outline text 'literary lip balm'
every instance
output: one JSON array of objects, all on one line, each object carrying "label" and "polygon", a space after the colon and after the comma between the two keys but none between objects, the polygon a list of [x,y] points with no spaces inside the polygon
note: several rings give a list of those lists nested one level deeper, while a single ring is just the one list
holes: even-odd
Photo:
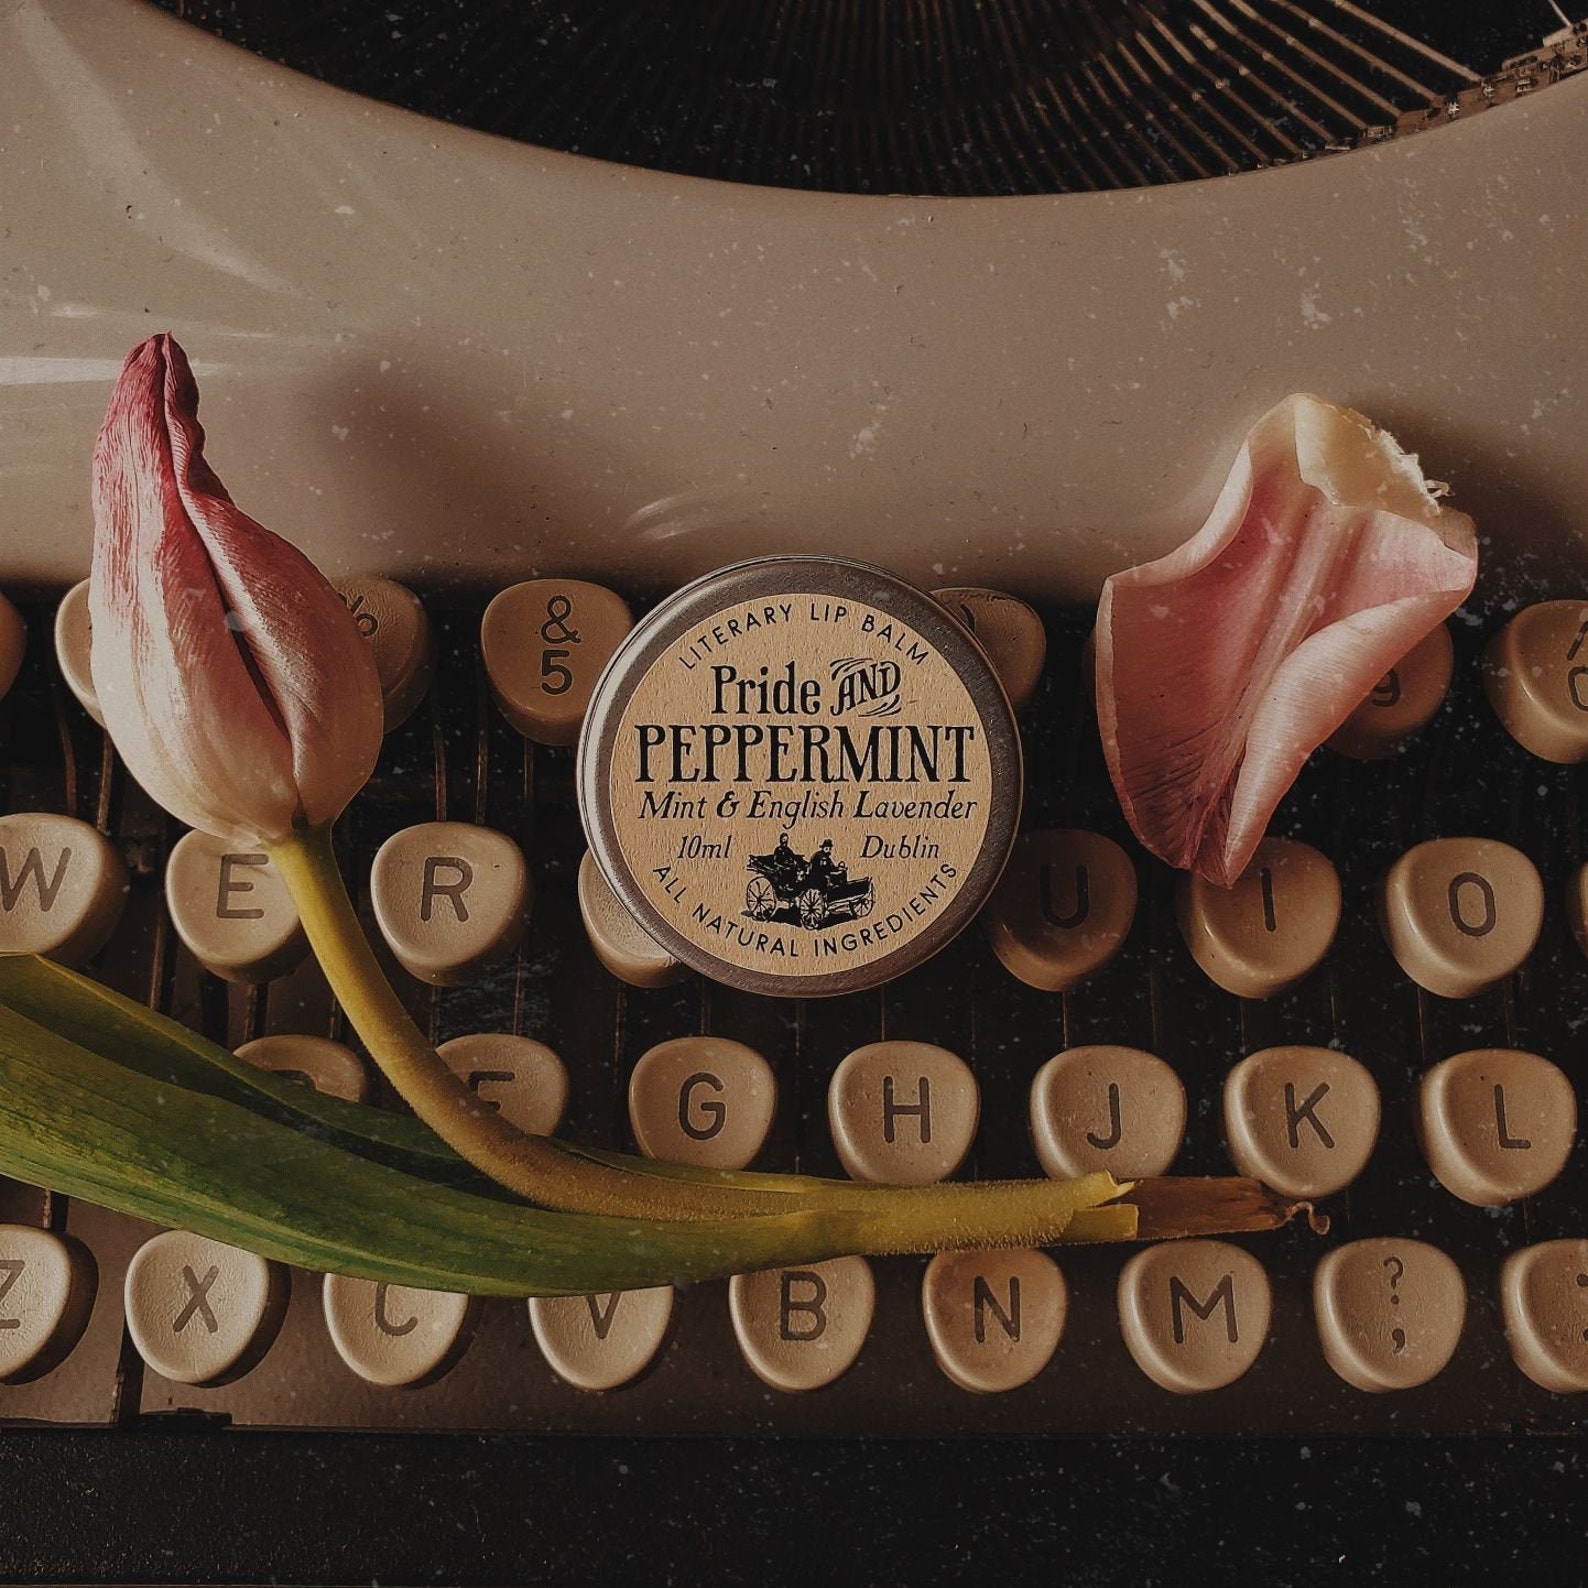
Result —
[{"label": "text 'literary lip balm'", "polygon": [[883,570],[838,559],[791,557],[744,562],[703,578],[661,603],[627,636],[594,689],[579,748],[578,795],[592,854],[618,898],[667,952],[716,980],[757,992],[794,998],[860,990],[898,976],[942,947],[974,916],[1003,869],[1018,821],[1022,784],[1020,744],[1011,709],[985,653],[936,601]]}]

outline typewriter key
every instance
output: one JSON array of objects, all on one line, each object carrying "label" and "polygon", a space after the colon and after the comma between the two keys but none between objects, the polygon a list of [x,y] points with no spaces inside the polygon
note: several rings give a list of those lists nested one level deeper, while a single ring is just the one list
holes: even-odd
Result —
[{"label": "typewriter key", "polygon": [[1021,752],[1011,707],[987,654],[941,604],[883,570],[836,559],[788,556],[739,564],[697,581],[658,606],[619,646],[593,692],[579,749],[579,798],[591,851],[608,884],[650,937],[674,958],[732,986],[780,996],[826,996],[878,985],[926,959],[962,930],[988,896],[1008,857],[1020,808]]}]

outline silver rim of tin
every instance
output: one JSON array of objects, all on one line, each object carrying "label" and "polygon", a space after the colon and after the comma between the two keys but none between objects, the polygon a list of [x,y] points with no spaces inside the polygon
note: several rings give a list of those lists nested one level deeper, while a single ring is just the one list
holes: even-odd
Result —
[{"label": "silver rim of tin", "polygon": [[[704,575],[663,600],[635,626],[611,657],[593,690],[578,742],[576,780],[580,813],[590,851],[609,886],[641,927],[674,958],[720,983],[759,994],[792,998],[833,996],[868,988],[899,977],[936,954],[972,921],[1002,874],[1018,830],[1023,794],[1022,748],[1014,714],[987,654],[973,635],[931,596],[883,568],[846,559],[802,555],[753,559]],[[853,598],[900,617],[939,650],[960,677],[986,729],[992,778],[986,836],[965,881],[941,916],[906,945],[860,968],[799,977],[761,973],[721,960],[673,928],[638,889],[623,858],[610,797],[609,767],[617,731],[633,689],[682,633],[725,605],[793,591]]]}]

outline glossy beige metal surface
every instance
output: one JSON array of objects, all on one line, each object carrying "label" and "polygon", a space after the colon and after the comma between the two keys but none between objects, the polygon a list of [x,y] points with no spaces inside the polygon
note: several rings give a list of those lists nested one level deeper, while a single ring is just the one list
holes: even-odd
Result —
[{"label": "glossy beige metal surface", "polygon": [[747,555],[845,548],[930,585],[983,582],[1030,596],[1089,598],[1109,570],[1168,549],[1199,523],[1247,425],[1291,389],[1312,389],[1392,427],[1487,531],[1490,572],[1526,573],[1528,591],[1568,590],[1588,517],[1588,358],[1579,313],[1588,237],[1588,74],[1438,130],[1277,171],[1149,190],[992,200],[833,196],[709,183],[555,155],[420,119],[290,74],[130,0],[0,0],[0,510],[7,582],[65,584],[87,571],[89,446],[119,359],[146,332],[170,326],[189,348],[203,384],[214,464],[249,511],[298,540],[331,570],[496,586],[547,571],[658,589]]}]

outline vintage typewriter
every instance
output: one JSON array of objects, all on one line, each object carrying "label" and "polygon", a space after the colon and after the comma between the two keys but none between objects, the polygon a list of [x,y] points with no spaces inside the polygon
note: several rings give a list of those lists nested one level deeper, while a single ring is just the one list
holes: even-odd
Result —
[{"label": "vintage typewriter", "polygon": [[[421,1023],[510,1114],[578,1141],[687,1152],[716,1126],[702,1086],[763,1085],[757,1166],[841,1174],[876,1148],[926,1163],[913,1043],[951,1050],[969,1078],[967,1144],[923,1173],[1066,1173],[1066,1086],[1104,1086],[1087,1139],[1099,1163],[1142,1101],[1133,1141],[1182,1173],[1256,1172],[1307,1140],[1350,1149],[1361,1171],[1317,1197],[1326,1235],[1299,1221],[1241,1239],[1270,1316],[1247,1312],[1240,1372],[1213,1348],[1173,1393],[1142,1369],[1117,1291],[1127,1251],[1060,1253],[1062,1280],[988,1260],[975,1339],[1003,1343],[996,1370],[932,1322],[934,1283],[924,1258],[804,1276],[731,1305],[726,1284],[537,1308],[274,1276],[249,1301],[223,1253],[188,1256],[176,1293],[129,1281],[157,1231],[22,1185],[0,1184],[0,1331],[14,1295],[40,1295],[71,1324],[0,1384],[0,1462],[45,1519],[6,1572],[107,1572],[88,1550],[74,1474],[90,1472],[118,1526],[211,1482],[261,1485],[327,1527],[338,1506],[302,1474],[328,1460],[363,1517],[364,1554],[247,1557],[166,1523],[115,1574],[313,1573],[328,1561],[397,1561],[388,1571],[468,1575],[469,1546],[432,1552],[427,1523],[381,1495],[402,1464],[484,1517],[518,1516],[492,1487],[526,1450],[543,1480],[707,1469],[754,1501],[780,1492],[769,1451],[819,1448],[831,1464],[809,1524],[838,1517],[864,1535],[858,1492],[987,1499],[984,1445],[824,1443],[1077,1435],[1101,1472],[1185,1434],[1217,1435],[1228,1470],[1252,1482],[1335,1437],[1422,1434],[1458,1464],[1498,1439],[1546,1474],[1574,1462],[1581,1352],[1536,1310],[1563,1283],[1581,1286],[1588,1339],[1588,1185],[1575,1120],[1576,1049],[1585,1006],[1581,757],[1548,703],[1521,694],[1498,713],[1480,656],[1504,629],[1518,676],[1570,672],[1581,635],[1588,372],[1579,292],[1588,238],[1588,23],[1281,0],[876,9],[808,15],[606,8],[605,30],[530,7],[500,17],[494,42],[470,8],[18,0],[0,8],[0,581],[28,624],[22,672],[1,706],[0,918],[44,905],[70,842],[100,842],[132,879],[91,972],[260,1060],[346,1094],[390,1102],[248,856],[220,861],[183,838],[125,777],[92,715],[85,612],[87,452],[121,355],[148,330],[172,327],[194,353],[217,463],[237,498],[332,574],[387,650],[392,730],[377,775],[344,822],[343,860]],[[481,650],[491,598],[535,579],[536,613],[558,609],[555,580],[597,585],[639,612],[688,578],[744,557],[785,551],[865,555],[925,587],[1006,590],[1040,618],[1046,658],[1022,708],[1029,845],[1016,853],[1013,895],[928,964],[877,992],[787,1004],[718,986],[678,969],[614,916],[582,862],[567,725],[552,733],[524,657]],[[1351,402],[1424,457],[1485,535],[1475,599],[1449,625],[1453,666],[1403,684],[1426,708],[1414,733],[1364,707],[1367,738],[1310,762],[1271,826],[1338,880],[1339,929],[1310,950],[1267,891],[1237,903],[1189,891],[1129,838],[1103,766],[1081,651],[1103,577],[1180,541],[1198,522],[1253,418],[1290,390]],[[382,911],[377,856],[392,841],[436,845],[453,879],[502,834],[533,878],[528,934],[505,958]],[[1391,951],[1382,919],[1418,845],[1450,841],[1433,884],[1460,928],[1453,949]],[[887,1121],[853,1115],[832,1087],[845,1056],[869,1043],[901,1044]],[[1307,1049],[1279,1121],[1232,1130],[1253,1056]],[[1245,980],[1207,974],[1188,943],[1234,932],[1229,911],[1268,911],[1257,964]],[[1235,1344],[1216,1274],[1174,1322]],[[542,1503],[543,1558],[607,1569]],[[1353,1319],[1400,1308],[1388,1358],[1361,1347]],[[1068,929],[1113,912],[1105,943],[1083,965]],[[905,1560],[944,1530],[878,1527]],[[44,1293],[19,1288],[28,1257],[60,1264]],[[256,1545],[271,1528],[258,1498],[233,1495]],[[1007,949],[1011,911],[1043,919]]]}]

